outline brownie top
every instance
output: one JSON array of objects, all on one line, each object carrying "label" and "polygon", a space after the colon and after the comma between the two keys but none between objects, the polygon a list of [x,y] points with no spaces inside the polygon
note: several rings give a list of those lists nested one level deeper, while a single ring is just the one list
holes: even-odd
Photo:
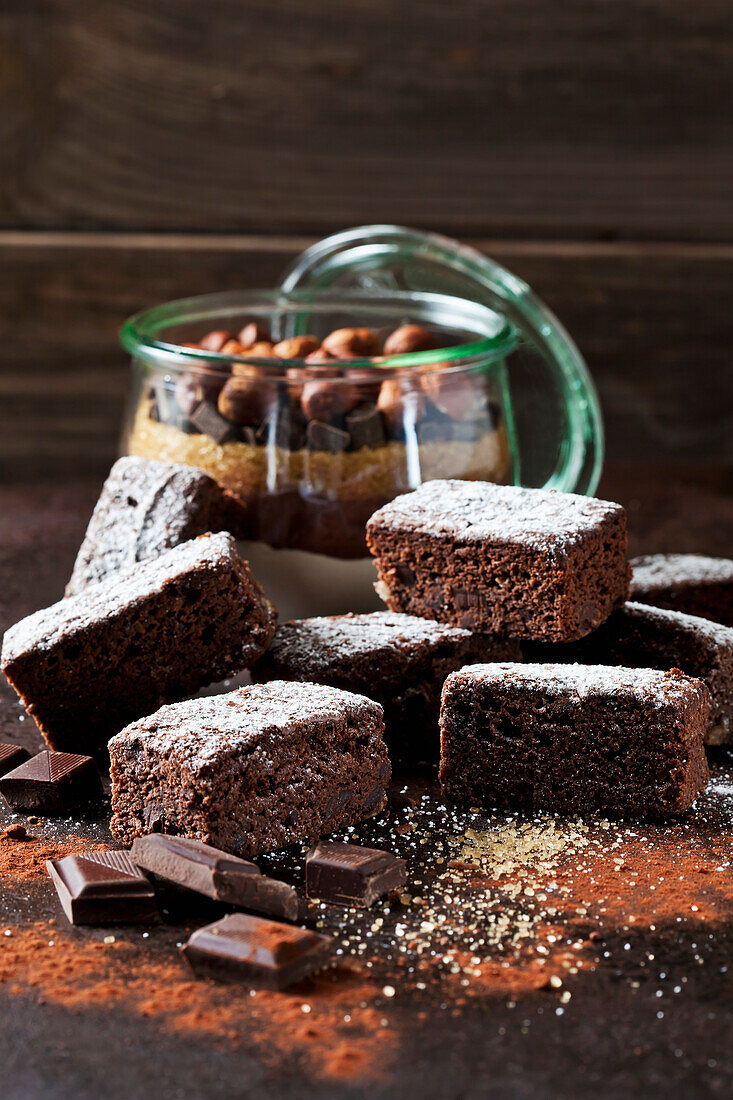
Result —
[{"label": "brownie top", "polygon": [[118,612],[161,591],[167,583],[194,570],[211,570],[222,567],[230,567],[238,560],[234,538],[226,533],[203,535],[164,552],[159,557],[118,572],[107,579],[53,605],[32,614],[11,627],[4,635],[0,664],[5,664],[32,650],[47,649],[65,637],[84,630],[92,624],[114,617]]},{"label": "brownie top", "polygon": [[415,616],[384,611],[362,614],[347,613],[342,615],[293,620],[284,624],[278,628],[268,654],[281,664],[295,666],[304,671],[335,667],[354,660],[371,657],[374,653],[387,651],[397,655],[470,639],[472,635],[470,631]]},{"label": "brownie top", "polygon": [[[186,465],[133,456],[127,456],[119,459],[111,468],[90,521],[70,583],[70,595],[74,585],[97,577],[101,579],[106,571],[119,567],[124,568],[127,563],[155,556],[164,548],[182,541],[190,527],[192,510],[201,507],[202,493],[210,500],[216,500],[221,492],[215,481],[202,471]],[[88,578],[78,576],[85,570],[91,574]],[[124,513],[124,522],[120,522],[120,513]],[[190,534],[203,533],[201,529]]]},{"label": "brownie top", "polygon": [[642,630],[645,623],[682,632],[710,646],[718,648],[733,649],[733,628],[704,618],[673,610],[660,609],[644,603],[629,601],[607,621],[612,624],[614,619],[619,616],[636,625]]},{"label": "brownie top", "polygon": [[313,720],[342,721],[348,716],[350,722],[371,721],[382,718],[382,707],[366,697],[339,689],[311,683],[284,681],[271,681],[265,684],[247,686],[229,693],[190,700],[162,707],[152,715],[132,723],[109,741],[110,750],[123,745],[133,751],[139,748],[161,755],[173,754],[192,768],[201,767],[223,753],[250,753],[262,738],[288,729],[302,732],[304,751],[307,751],[308,727]]},{"label": "brownie top", "polygon": [[694,554],[656,554],[637,557],[631,560],[632,569],[631,590],[632,595],[694,583],[733,583],[733,560]]},{"label": "brownie top", "polygon": [[685,675],[677,669],[666,671],[599,665],[561,664],[548,663],[538,664],[495,663],[470,665],[450,675],[446,685],[478,685],[512,689],[516,686],[560,697],[572,692],[580,699],[587,699],[614,696],[618,698],[634,699],[655,708],[667,705],[671,702],[685,704],[707,697],[707,689],[702,682]]},{"label": "brownie top", "polygon": [[379,526],[430,536],[447,536],[464,541],[488,540],[523,544],[545,549],[570,544],[597,529],[609,519],[621,519],[625,514],[622,505],[577,495],[473,481],[437,480],[424,483],[412,493],[399,496],[376,512],[368,522],[368,528]]}]

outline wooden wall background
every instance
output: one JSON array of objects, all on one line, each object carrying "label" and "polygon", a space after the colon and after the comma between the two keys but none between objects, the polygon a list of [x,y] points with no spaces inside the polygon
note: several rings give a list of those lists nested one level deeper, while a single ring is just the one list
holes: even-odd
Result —
[{"label": "wooden wall background", "polygon": [[557,312],[579,342],[599,386],[607,419],[610,460],[733,468],[733,9],[729,0],[436,0],[76,0],[3,0],[0,17],[0,476],[15,481],[102,474],[114,453],[127,367],[115,333],[124,316],[154,301],[208,290],[269,285],[293,254],[324,233],[368,221],[394,221],[442,231],[472,241],[529,281]]}]

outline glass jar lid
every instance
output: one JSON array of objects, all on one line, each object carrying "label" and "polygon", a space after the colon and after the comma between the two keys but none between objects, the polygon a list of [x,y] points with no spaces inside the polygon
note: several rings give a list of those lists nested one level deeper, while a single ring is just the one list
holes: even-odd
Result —
[{"label": "glass jar lid", "polygon": [[523,484],[593,494],[599,481],[603,458],[603,426],[597,393],[580,352],[562,324],[521,279],[474,249],[447,237],[392,225],[369,225],[346,230],[319,241],[299,255],[283,274],[280,286],[285,293],[330,289],[367,291],[383,296],[393,293],[441,293],[479,303],[496,313],[498,329],[507,321],[516,332],[515,350],[506,358],[513,414],[519,449],[519,479]]}]

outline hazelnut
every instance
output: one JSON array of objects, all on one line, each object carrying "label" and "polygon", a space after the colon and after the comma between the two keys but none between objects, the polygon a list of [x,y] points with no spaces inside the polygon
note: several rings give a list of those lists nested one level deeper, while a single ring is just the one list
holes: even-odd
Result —
[{"label": "hazelnut", "polygon": [[242,355],[247,351],[239,341],[234,339],[228,339],[219,350],[219,354],[235,356]]},{"label": "hazelnut", "polygon": [[413,324],[405,324],[393,331],[386,340],[384,346],[384,355],[391,355],[403,354],[430,350],[434,350],[440,346],[433,333],[419,325]]},{"label": "hazelnut", "polygon": [[[249,358],[273,358],[273,345],[268,342],[262,342],[242,350],[239,354],[247,356]],[[232,374],[237,375],[250,375],[253,369],[259,369],[248,363],[242,363],[234,362],[231,364]]]},{"label": "hazelnut", "polygon": [[336,357],[329,352],[322,346],[309,354],[305,359],[306,362],[314,364],[323,364],[336,361]]},{"label": "hazelnut", "polygon": [[314,351],[319,347],[319,342],[316,337],[309,335],[304,335],[283,340],[276,344],[272,352],[276,357],[289,359],[292,358],[304,358]]},{"label": "hazelnut", "polygon": [[240,331],[237,338],[244,348],[249,349],[258,344],[271,342],[270,334],[268,329],[262,325],[254,321],[246,324]]},{"label": "hazelnut", "polygon": [[184,414],[188,417],[202,401],[207,400],[215,403],[227,377],[220,372],[201,371],[184,373],[176,380],[175,395],[177,403]]},{"label": "hazelnut", "polygon": [[223,330],[213,330],[205,335],[200,342],[200,348],[215,352],[219,352],[227,341],[231,339],[230,333]]},{"label": "hazelnut", "polygon": [[[242,372],[232,376],[227,382],[219,395],[217,405],[219,412],[228,419],[241,426],[255,426],[260,424],[277,400],[278,389],[276,383],[266,378],[254,368],[250,367],[249,373]],[[240,364],[243,369],[247,364]]]},{"label": "hazelnut", "polygon": [[421,391],[410,382],[402,382],[397,379],[388,379],[383,382],[380,389],[377,405],[393,435],[399,431],[406,419],[417,422],[422,418],[425,406],[425,399]]},{"label": "hazelnut", "polygon": [[463,420],[474,408],[476,397],[476,387],[467,375],[456,374],[436,369],[422,375],[421,380],[422,390],[436,407],[454,420]]},{"label": "hazelnut", "polygon": [[326,421],[330,419],[344,415],[351,411],[359,405],[361,398],[356,387],[342,380],[334,381],[317,380],[311,379],[304,384],[301,397],[301,406],[306,417],[311,420]]},{"label": "hazelnut", "polygon": [[332,332],[322,342],[322,348],[338,359],[344,359],[368,357],[378,355],[380,351],[380,342],[376,333],[368,328],[342,328]]}]

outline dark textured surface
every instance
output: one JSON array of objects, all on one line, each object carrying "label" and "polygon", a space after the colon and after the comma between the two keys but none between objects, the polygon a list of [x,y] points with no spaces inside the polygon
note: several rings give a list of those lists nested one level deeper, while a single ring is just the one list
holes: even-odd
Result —
[{"label": "dark textured surface", "polygon": [[353,3],[336,19],[328,0],[282,0],[268,4],[213,0],[204,8],[171,0],[67,3],[62,0],[7,0],[3,7],[4,129],[10,155],[0,190],[0,221],[23,227],[200,229],[204,217],[212,229],[301,232],[390,219],[477,233],[512,234],[517,228],[543,235],[666,237],[730,240],[731,104],[733,97],[730,12],[724,1],[574,0],[559,7],[544,0],[394,4],[387,0]]},{"label": "dark textured surface", "polygon": [[[191,1030],[169,1027],[164,1014],[100,1002],[82,1006],[45,995],[42,988],[0,983],[0,1044],[4,1100],[84,1100],[170,1097],[197,1100],[245,1094],[255,1100],[370,1096],[435,1100],[512,1096],[524,1100],[629,1100],[667,1100],[671,1094],[699,1100],[729,1096],[733,1070],[727,1037],[733,1024],[729,990],[732,957],[730,872],[706,875],[680,885],[676,915],[628,923],[650,900],[649,886],[665,866],[668,880],[680,877],[671,854],[681,837],[651,830],[633,863],[640,875],[633,904],[622,916],[612,907],[602,922],[601,964],[566,980],[573,997],[560,1017],[552,992],[505,987],[464,1001],[454,992],[418,994],[392,964],[384,963],[376,984],[391,983],[398,991],[392,1000],[377,992],[376,1030],[382,1013],[398,1039],[383,1047],[381,1077],[364,1085],[310,1072],[298,1034],[299,1002],[316,1000],[314,987],[297,991],[293,1019],[285,1029],[296,1050],[276,1048],[273,1058],[251,1038],[251,1003],[225,987],[225,994],[209,994],[222,1011],[241,1003],[240,1038],[232,1043],[208,1032],[206,1011]],[[2,515],[13,520],[0,528],[0,589],[4,624],[60,596],[99,486],[89,484],[74,488],[0,491]],[[690,491],[667,476],[643,486],[636,470],[630,478],[607,476],[604,495],[632,501],[631,536],[634,552],[677,546],[722,554],[733,533],[731,500],[711,485]],[[140,932],[118,933],[117,984],[132,991],[149,964],[173,967],[162,976],[161,998],[167,1001],[187,979],[175,948],[192,930],[192,924],[165,924],[143,941]],[[39,926],[39,960],[43,961],[43,922],[59,915],[51,882],[38,879],[7,887],[0,879],[0,926],[15,932],[3,945],[0,966],[23,931]],[[713,869],[731,854],[731,812],[713,795],[682,832],[698,860]],[[41,742],[6,685],[1,686],[0,738],[37,747]],[[53,836],[110,842],[104,825],[69,823],[41,832]],[[706,897],[719,897],[722,915],[711,925],[689,909]],[[722,757],[713,768],[719,788],[733,785],[730,757]],[[382,848],[403,845],[411,833],[393,837],[365,835],[358,840]],[[101,943],[104,932],[82,929],[72,933],[75,944]],[[204,991],[186,986],[185,999],[200,1005]],[[308,1049],[322,1049],[329,1037],[307,1040]],[[55,938],[61,943],[70,935],[60,924]],[[657,990],[664,989],[662,1019]],[[573,930],[590,927],[576,919]]]}]

